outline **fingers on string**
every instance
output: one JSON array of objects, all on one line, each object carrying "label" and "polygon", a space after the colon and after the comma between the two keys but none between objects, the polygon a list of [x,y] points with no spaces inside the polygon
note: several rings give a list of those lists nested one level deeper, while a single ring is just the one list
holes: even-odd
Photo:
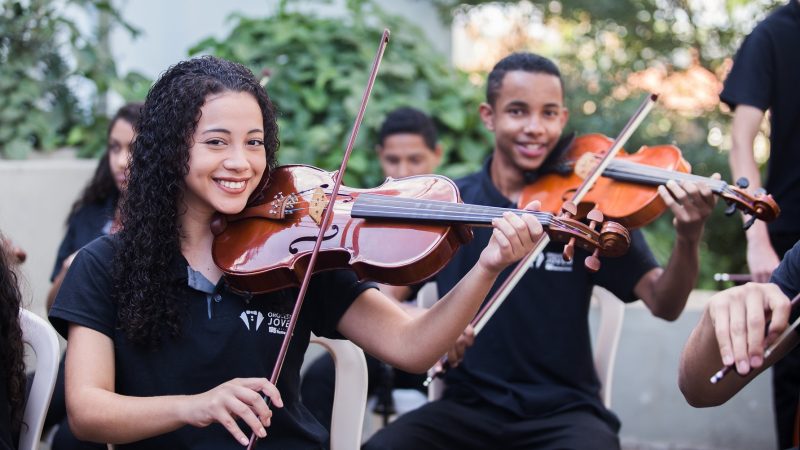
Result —
[{"label": "fingers on string", "polygon": [[747,346],[747,326],[746,322],[747,318],[745,306],[745,302],[740,300],[730,302],[729,313],[730,331],[733,356],[737,370],[742,375],[746,374],[750,371],[749,356]]},{"label": "fingers on string", "polygon": [[733,365],[734,361],[733,354],[733,347],[731,339],[730,322],[730,314],[728,308],[728,303],[718,302],[711,302],[711,316],[716,338],[720,352],[720,354],[723,364],[727,366]]},{"label": "fingers on string", "polygon": [[788,326],[791,314],[791,304],[777,285],[771,284],[767,284],[765,287],[767,297],[764,306],[771,315],[770,323],[767,332],[766,345],[771,345]]},{"label": "fingers on string", "polygon": [[749,363],[752,368],[760,368],[763,362],[764,344],[764,332],[766,324],[764,306],[764,302],[760,293],[755,292],[748,294],[745,300],[746,310],[747,344],[749,359]]}]

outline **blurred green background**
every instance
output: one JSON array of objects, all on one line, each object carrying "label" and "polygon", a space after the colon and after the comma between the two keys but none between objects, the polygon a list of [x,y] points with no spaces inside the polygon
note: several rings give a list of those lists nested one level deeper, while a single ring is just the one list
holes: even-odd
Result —
[{"label": "blurred green background", "polygon": [[[708,175],[718,171],[731,182],[727,160],[730,114],[721,107],[716,96],[738,45],[758,20],[783,1],[720,0],[713,2],[670,0],[572,0],[537,2],[500,2],[428,0],[437,6],[441,20],[475,42],[489,42],[492,48],[480,59],[459,67],[458,47],[452,57],[436,51],[416,24],[386,12],[369,0],[347,0],[345,16],[322,17],[297,6],[326,2],[282,0],[274,12],[261,18],[236,14],[228,18],[233,29],[227,36],[202,38],[188,53],[212,54],[244,63],[263,79],[280,113],[281,162],[306,163],[330,170],[337,168],[364,88],[370,64],[384,27],[391,27],[392,34],[345,181],[349,186],[366,187],[380,183],[382,176],[372,149],[384,114],[399,106],[412,104],[436,118],[446,155],[441,173],[455,178],[476,170],[490,151],[492,139],[479,122],[477,107],[484,98],[485,75],[497,59],[514,50],[532,50],[554,59],[563,72],[571,116],[569,128],[579,133],[598,132],[614,137],[649,90],[659,90],[663,98],[626,147],[630,152],[643,145],[676,144],[697,174]],[[109,32],[119,28],[135,37],[139,31],[125,20],[114,1],[64,0],[61,4],[45,0],[3,1],[0,10],[0,157],[18,159],[67,146],[77,148],[81,156],[90,157],[102,152],[108,120],[108,97],[113,94],[126,100],[142,100],[152,80],[137,72],[120,73],[109,49]],[[707,225],[702,247],[700,287],[714,288],[713,272],[746,272],[744,238],[739,218],[725,218],[720,204]],[[661,263],[668,259],[674,236],[669,212],[644,230]],[[96,19],[87,31],[64,13],[64,4],[86,11]],[[90,90],[90,102],[81,101],[80,91]]]}]

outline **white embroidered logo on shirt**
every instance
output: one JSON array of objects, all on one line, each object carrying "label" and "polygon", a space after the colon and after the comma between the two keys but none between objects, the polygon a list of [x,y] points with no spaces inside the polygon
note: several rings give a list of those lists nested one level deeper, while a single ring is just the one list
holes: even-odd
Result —
[{"label": "white embroidered logo on shirt", "polygon": [[536,268],[540,268],[545,259],[545,258],[543,253],[539,253],[535,259],[535,260],[531,262],[531,266]]},{"label": "white embroidered logo on shirt", "polygon": [[573,267],[572,260],[568,261],[565,261],[561,253],[548,252],[544,252],[537,257],[533,263],[534,267],[538,269],[544,265],[544,270],[558,272],[571,272]]},{"label": "white embroidered logo on shirt", "polygon": [[253,331],[257,331],[261,325],[264,319],[264,317],[262,313],[256,310],[246,310],[241,313],[240,317],[243,321],[248,330]]},{"label": "white embroidered logo on shirt", "polygon": [[287,331],[289,322],[291,318],[291,314],[287,313],[268,312],[267,315],[268,323],[267,331],[272,334],[276,334],[285,335]]}]

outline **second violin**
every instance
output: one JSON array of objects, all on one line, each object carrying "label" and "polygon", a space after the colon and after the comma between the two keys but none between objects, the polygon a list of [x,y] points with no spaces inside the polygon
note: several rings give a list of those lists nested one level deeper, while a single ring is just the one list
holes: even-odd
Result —
[{"label": "second violin", "polygon": [[[663,213],[666,205],[658,194],[656,187],[665,184],[670,180],[686,180],[707,185],[729,205],[726,214],[732,214],[738,209],[751,216],[744,226],[748,228],[756,218],[767,222],[776,218],[781,211],[773,198],[761,188],[752,194],[746,191],[748,184],[746,179],[739,179],[736,186],[730,185],[726,181],[690,174],[690,164],[682,157],[680,149],[672,145],[644,146],[634,154],[620,153],[603,172],[601,177],[578,206],[578,214],[581,218],[593,207],[599,208],[607,218],[618,222],[629,228],[636,228],[649,224]],[[549,171],[525,188],[518,203],[525,204],[533,200],[540,200],[543,210],[557,212],[564,201],[569,198],[605,151],[611,146],[612,140],[601,134],[587,134],[576,138],[558,161],[550,166]]]}]

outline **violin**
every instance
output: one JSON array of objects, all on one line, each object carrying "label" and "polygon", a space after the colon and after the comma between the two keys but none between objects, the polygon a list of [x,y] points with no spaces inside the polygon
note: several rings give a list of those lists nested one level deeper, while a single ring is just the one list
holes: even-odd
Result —
[{"label": "violin", "polygon": [[[682,157],[680,149],[672,145],[642,146],[634,155],[622,152],[612,160],[595,184],[578,205],[578,217],[583,217],[590,208],[596,207],[602,211],[605,217],[618,222],[627,228],[636,228],[649,224],[662,214],[666,207],[656,188],[670,180],[684,180],[705,184],[728,204],[726,214],[731,215],[738,209],[751,216],[745,224],[745,229],[749,228],[757,218],[767,222],[773,220],[779,215],[780,209],[774,199],[761,188],[751,194],[746,191],[749,183],[745,178],[740,178],[734,186],[724,181],[690,174],[690,164]],[[558,211],[565,200],[569,199],[587,175],[594,167],[599,157],[612,145],[612,140],[602,134],[588,134],[577,137],[563,155],[553,164],[548,166],[547,172],[523,190],[519,203],[526,204],[533,200],[539,200],[543,211]]]},{"label": "violin", "polygon": [[444,176],[429,175],[390,179],[375,189],[358,189],[342,186],[334,203],[330,195],[336,174],[306,165],[286,165],[273,170],[263,192],[264,202],[216,222],[212,227],[215,237],[212,249],[214,262],[225,274],[230,286],[244,292],[261,293],[299,285],[306,271],[309,255],[319,232],[324,210],[333,203],[333,218],[324,236],[315,271],[349,267],[361,278],[394,285],[409,285],[425,281],[443,268],[461,244],[468,242],[473,237],[467,226],[491,226],[492,220],[509,210],[519,214],[534,214],[552,240],[571,243],[591,253],[586,266],[599,268],[598,256],[620,256],[626,252],[631,238],[625,228],[614,222],[603,222],[602,216],[590,215],[590,224],[540,211],[521,210],[462,204],[455,183]]}]

